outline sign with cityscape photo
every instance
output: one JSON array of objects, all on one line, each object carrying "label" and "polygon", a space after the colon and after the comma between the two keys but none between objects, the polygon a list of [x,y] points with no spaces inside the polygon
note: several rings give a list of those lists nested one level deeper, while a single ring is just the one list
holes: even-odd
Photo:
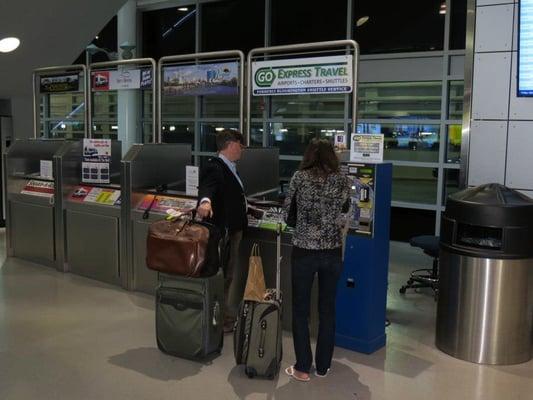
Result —
[{"label": "sign with cityscape photo", "polygon": [[163,72],[163,94],[166,96],[190,96],[213,95],[238,95],[238,88],[239,66],[238,62],[231,62],[227,63],[216,63],[195,65],[173,66],[164,67]]},{"label": "sign with cityscape photo", "polygon": [[335,56],[291,59],[252,62],[253,96],[278,95],[311,94],[352,93],[353,81],[352,56]]}]

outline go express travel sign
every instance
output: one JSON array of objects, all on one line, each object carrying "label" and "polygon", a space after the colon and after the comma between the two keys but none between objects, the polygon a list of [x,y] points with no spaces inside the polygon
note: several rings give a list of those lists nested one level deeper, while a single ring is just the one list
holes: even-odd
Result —
[{"label": "go express travel sign", "polygon": [[331,56],[329,57],[322,57],[291,59],[255,62],[252,63],[253,85],[253,96],[275,95],[337,93],[351,93],[353,84],[352,56]]}]

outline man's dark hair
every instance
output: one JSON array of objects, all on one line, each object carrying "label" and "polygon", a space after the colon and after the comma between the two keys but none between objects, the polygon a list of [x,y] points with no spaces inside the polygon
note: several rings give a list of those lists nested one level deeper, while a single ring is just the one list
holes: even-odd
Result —
[{"label": "man's dark hair", "polygon": [[335,173],[339,171],[339,161],[334,151],[334,149],[330,141],[323,139],[313,139],[305,150],[304,156],[299,169],[302,170],[310,170],[320,175],[327,175],[331,173]]},{"label": "man's dark hair", "polygon": [[224,131],[217,132],[216,136],[216,140],[217,150],[220,151],[224,150],[230,142],[239,142],[244,146],[244,139],[243,134],[238,131],[229,129],[222,130]]}]

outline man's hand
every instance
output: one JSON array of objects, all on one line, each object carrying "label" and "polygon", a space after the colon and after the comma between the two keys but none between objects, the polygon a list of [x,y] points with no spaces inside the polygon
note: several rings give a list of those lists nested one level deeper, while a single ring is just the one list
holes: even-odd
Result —
[{"label": "man's hand", "polygon": [[211,218],[213,215],[211,204],[209,201],[203,201],[197,209],[197,213],[202,219],[207,218]]}]

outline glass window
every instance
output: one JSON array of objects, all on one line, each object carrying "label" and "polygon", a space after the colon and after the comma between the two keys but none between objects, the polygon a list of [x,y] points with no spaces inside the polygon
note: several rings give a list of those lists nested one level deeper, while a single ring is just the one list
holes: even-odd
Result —
[{"label": "glass window", "polygon": [[207,118],[239,118],[239,100],[238,96],[216,95],[218,96],[201,96],[202,104],[202,117]]},{"label": "glass window", "polygon": [[202,52],[215,51],[233,49],[239,49],[246,53],[253,48],[264,46],[264,34],[265,4],[264,0],[232,0],[207,3],[202,5]]},{"label": "glass window", "polygon": [[254,118],[262,118],[265,110],[268,99],[267,97],[257,96],[252,96],[251,103],[251,117]]},{"label": "glass window", "polygon": [[375,119],[390,118],[410,118],[439,119],[441,115],[441,106],[442,86],[441,82],[435,81],[427,82],[400,82],[378,83],[365,83],[359,85],[358,102],[358,114],[359,118]]},{"label": "glass window", "polygon": [[73,93],[67,93],[43,94],[41,97],[40,114],[41,128],[41,135],[50,138],[80,138],[84,136],[85,122],[85,105],[83,95],[77,92]]},{"label": "glass window", "polygon": [[165,120],[172,118],[194,118],[195,114],[195,96],[169,96],[162,93],[162,102],[161,107],[162,115],[162,119]]},{"label": "glass window", "polygon": [[444,169],[444,187],[443,194],[442,205],[445,205],[447,197],[452,194],[457,192],[460,190],[459,183],[459,179],[460,169]]},{"label": "glass window", "polygon": [[454,120],[462,120],[463,114],[463,107],[464,85],[464,81],[449,81],[449,97],[448,118]]},{"label": "glass window", "polygon": [[437,186],[438,168],[427,168],[404,166],[393,166],[392,198],[393,201],[416,203],[435,204],[437,199]]},{"label": "glass window", "polygon": [[293,175],[295,171],[299,168],[301,161],[297,160],[280,160],[279,165],[279,172],[281,181],[286,181],[287,183],[284,187],[284,191],[288,193],[288,183]]},{"label": "glass window", "polygon": [[118,119],[117,110],[117,91],[97,91],[92,93],[93,98],[92,107],[93,120],[103,119],[114,120],[116,121]]},{"label": "glass window", "polygon": [[143,90],[142,95],[143,114],[143,118],[147,119],[151,119],[152,117],[152,91],[151,89],[149,90]]},{"label": "glass window", "polygon": [[200,147],[200,151],[207,152],[217,152],[216,141],[216,133],[225,129],[238,129],[238,122],[234,123],[205,123],[201,124]]},{"label": "glass window", "polygon": [[276,45],[315,42],[334,40],[346,39],[347,35],[347,0],[337,0],[332,3],[324,3],[323,1],[311,0],[272,0],[272,21],[271,44]]},{"label": "glass window", "polygon": [[332,142],[335,133],[344,133],[344,129],[342,124],[319,124],[303,122],[299,123],[291,123],[271,122],[269,124],[268,145],[278,147],[281,155],[303,155],[306,147],[313,138],[329,138]]},{"label": "glass window", "polygon": [[358,123],[357,130],[358,133],[380,133],[384,134],[384,158],[387,160],[397,160],[427,162],[439,162],[440,125],[419,125],[397,124],[384,124]]},{"label": "glass window", "polygon": [[82,119],[84,118],[84,101],[82,93],[78,96],[67,93],[64,94],[60,94],[48,95],[48,99],[49,109],[48,117],[53,118],[64,118],[76,116]]},{"label": "glass window", "polygon": [[[435,235],[435,228],[436,212],[428,210],[414,209],[399,207],[391,207],[391,225],[390,240],[401,241],[407,242],[412,238],[421,235]],[[416,224],[412,222],[416,220]]]},{"label": "glass window", "polygon": [[94,138],[105,139],[118,139],[118,125],[116,121],[93,121],[93,132],[92,134]]},{"label": "glass window", "polygon": [[153,135],[152,126],[152,122],[150,121],[143,121],[140,126],[141,126],[142,131],[141,133],[141,137],[142,143],[153,143],[154,138]]},{"label": "glass window", "polygon": [[194,122],[186,123],[177,123],[166,121],[162,123],[161,132],[161,141],[164,143],[180,143],[191,144],[193,151],[194,149]]},{"label": "glass window", "polygon": [[466,39],[466,26],[467,4],[467,0],[451,0],[451,12],[450,19],[451,17],[450,36],[450,49],[454,50],[457,49],[465,49]]},{"label": "glass window", "polygon": [[161,57],[171,55],[195,53],[195,44],[196,8],[192,6],[187,7],[173,7],[165,9],[143,12],[142,21],[143,36],[142,34],[143,53],[145,57],[151,57],[157,60]]},{"label": "glass window", "polygon": [[69,139],[78,138],[83,138],[85,135],[84,128],[85,130],[85,125],[83,121],[78,121],[63,119],[54,119],[50,120],[47,120],[41,123],[41,136],[48,138],[65,138]]},{"label": "glass window", "polygon": [[445,15],[440,13],[441,0],[411,0],[407,2],[401,1],[365,1],[355,0],[354,25],[354,38],[359,43],[362,54],[443,50]]},{"label": "glass window", "polygon": [[462,132],[462,125],[449,125],[447,128],[447,140],[446,163],[460,163],[461,159],[461,154]]},{"label": "glass window", "polygon": [[274,118],[344,118],[344,109],[345,95],[340,94],[322,95],[312,95],[306,94],[304,95],[276,96],[272,96],[271,116]]},{"label": "glass window", "polygon": [[250,128],[250,146],[261,146],[262,148],[263,142],[263,134],[264,130],[262,124],[253,123]]}]

